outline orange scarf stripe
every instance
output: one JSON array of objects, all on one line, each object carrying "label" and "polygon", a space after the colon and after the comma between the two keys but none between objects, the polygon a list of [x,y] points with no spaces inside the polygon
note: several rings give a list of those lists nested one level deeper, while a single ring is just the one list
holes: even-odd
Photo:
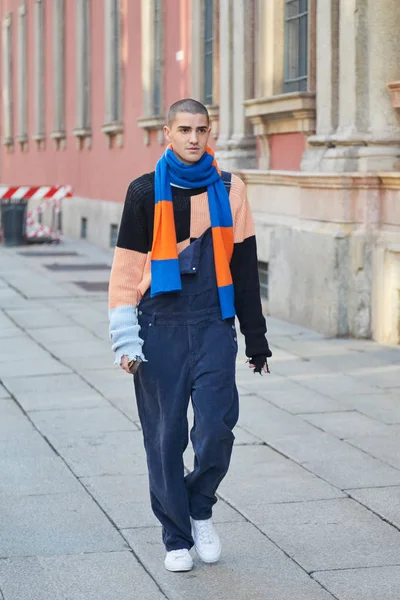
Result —
[{"label": "orange scarf stripe", "polygon": [[173,206],[173,202],[162,200],[155,205],[155,214],[154,221],[155,225],[154,229],[157,239],[156,243],[153,242],[153,247],[152,258],[155,260],[163,260],[176,259],[178,256]]},{"label": "orange scarf stripe", "polygon": [[224,287],[232,284],[232,277],[229,263],[230,257],[227,261],[227,256],[232,255],[233,249],[233,228],[226,228],[216,227],[212,229],[213,245],[217,283],[218,287]]}]

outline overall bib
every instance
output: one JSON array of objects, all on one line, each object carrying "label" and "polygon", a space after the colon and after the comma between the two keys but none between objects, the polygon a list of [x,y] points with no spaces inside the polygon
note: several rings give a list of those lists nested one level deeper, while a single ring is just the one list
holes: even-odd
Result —
[{"label": "overall bib", "polygon": [[[238,347],[234,319],[222,320],[216,279],[211,228],[181,253],[179,257],[182,285],[181,291],[150,298],[149,291],[145,294],[138,307],[138,320],[141,327],[140,335],[144,341],[144,354],[148,362],[141,364],[134,380],[139,415],[142,426],[148,466],[151,503],[153,511],[163,527],[163,540],[167,551],[185,548],[190,549],[193,545],[190,517],[199,520],[211,518],[213,506],[217,500],[215,494],[218,487],[228,470],[234,438],[232,431],[238,419],[238,394],[235,381],[235,366]],[[195,454],[194,469],[189,475],[184,474],[183,454],[188,444],[188,424],[187,413],[190,398],[193,406],[194,422],[190,435]]]}]

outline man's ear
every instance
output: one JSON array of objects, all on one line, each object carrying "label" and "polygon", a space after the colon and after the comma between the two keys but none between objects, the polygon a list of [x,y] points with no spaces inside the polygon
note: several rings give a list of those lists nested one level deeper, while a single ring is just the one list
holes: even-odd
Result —
[{"label": "man's ear", "polygon": [[164,131],[164,135],[165,137],[168,142],[171,142],[170,134],[170,130],[168,126],[164,126],[163,131]]}]

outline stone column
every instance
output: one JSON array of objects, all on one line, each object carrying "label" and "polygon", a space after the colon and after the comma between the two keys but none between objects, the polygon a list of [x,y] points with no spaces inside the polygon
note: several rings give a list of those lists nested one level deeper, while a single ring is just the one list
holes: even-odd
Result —
[{"label": "stone column", "polygon": [[[310,149],[305,153],[302,170],[335,172],[393,170],[399,169],[398,158],[400,151],[400,121],[392,107],[387,84],[398,78],[398,33],[400,26],[400,4],[395,0],[383,0],[377,3],[372,0],[331,0],[327,10],[327,3],[318,3],[317,24],[317,133],[308,140]],[[335,65],[335,41],[338,37],[335,25],[335,4],[339,4],[339,22],[340,40],[338,45],[339,69]],[[323,18],[326,11],[330,13],[330,20]]]},{"label": "stone column", "polygon": [[219,112],[219,135],[217,145],[217,157],[223,157],[228,149],[228,143],[232,133],[232,41],[232,30],[233,26],[232,19],[232,4],[231,0],[220,0],[220,38],[219,42],[220,46],[220,92],[219,99],[220,103]]},{"label": "stone column", "polygon": [[[220,70],[221,74],[220,85],[220,133],[217,146],[217,158],[223,168],[232,169],[256,168],[257,159],[256,144],[251,125],[245,115],[244,101],[253,96],[254,76],[254,62],[253,47],[254,41],[252,36],[254,15],[251,9],[254,3],[243,0],[221,0],[220,11]],[[229,58],[225,55],[229,47],[230,54]]]},{"label": "stone column", "polygon": [[367,105],[369,110],[368,119],[368,146],[359,149],[360,170],[400,170],[400,120],[399,115],[392,106],[390,93],[387,86],[389,82],[399,79],[400,52],[399,47],[400,15],[400,3],[396,0],[380,0],[376,2],[369,0],[368,7],[367,33],[368,39],[368,64]]},{"label": "stone column", "polygon": [[327,2],[316,2],[316,118],[316,134],[308,138],[308,148],[303,156],[302,165],[302,171],[320,171],[320,163],[323,158],[331,139],[338,126],[339,100],[339,0],[328,0]]}]

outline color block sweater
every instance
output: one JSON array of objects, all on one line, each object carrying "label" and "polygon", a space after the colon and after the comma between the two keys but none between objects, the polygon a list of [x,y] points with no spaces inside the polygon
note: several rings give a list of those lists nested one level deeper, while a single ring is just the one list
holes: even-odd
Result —
[{"label": "color block sweater", "polygon": [[[110,333],[115,354],[115,363],[119,365],[123,355],[127,355],[130,360],[138,356],[145,360],[142,350],[143,342],[140,337],[140,328],[137,322],[136,308],[141,299],[150,286],[151,280],[151,252],[153,237],[154,207],[154,172],[139,177],[130,184],[127,191],[110,278],[109,293],[109,305]],[[257,355],[271,356],[266,336],[266,324],[262,312],[258,271],[256,243],[253,221],[242,180],[233,174],[229,196],[234,226],[234,250],[230,265],[234,287],[235,299],[235,307],[241,331],[245,338],[247,358]],[[206,188],[184,189],[172,186],[172,190],[178,254],[211,227]]]}]

